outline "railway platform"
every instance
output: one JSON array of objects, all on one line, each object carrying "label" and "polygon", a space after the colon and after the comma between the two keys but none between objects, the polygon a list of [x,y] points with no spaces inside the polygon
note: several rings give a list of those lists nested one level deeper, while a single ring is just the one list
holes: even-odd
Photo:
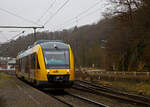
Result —
[{"label": "railway platform", "polygon": [[0,107],[65,107],[65,105],[64,105],[60,102],[50,96],[47,95],[32,87],[17,79],[15,76],[9,75],[5,73],[1,72],[0,75]]}]

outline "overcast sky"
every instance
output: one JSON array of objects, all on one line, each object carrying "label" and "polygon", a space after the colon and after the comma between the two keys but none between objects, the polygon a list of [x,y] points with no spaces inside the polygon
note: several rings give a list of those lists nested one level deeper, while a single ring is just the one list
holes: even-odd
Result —
[{"label": "overcast sky", "polygon": [[[13,25],[20,26],[33,26],[44,25],[46,22],[45,28],[40,30],[41,31],[47,30],[52,31],[67,29],[77,25],[78,26],[82,26],[82,25],[95,23],[99,20],[103,18],[102,13],[109,7],[106,7],[106,0],[69,0],[69,2],[54,16],[55,12],[68,0],[0,0],[0,26],[8,25],[11,26],[15,26]],[[10,39],[24,30],[25,30],[24,36],[25,35],[33,32],[33,29],[4,29],[0,28],[0,42],[4,42],[8,39]],[[18,15],[19,17],[23,17],[24,19],[19,18],[12,15],[7,12],[9,12]],[[25,20],[23,19],[30,20],[30,22]],[[51,18],[51,20],[47,20]],[[52,18],[50,17],[55,16]],[[82,13],[81,14],[81,15],[78,14]],[[36,22],[34,23],[31,22]]]}]

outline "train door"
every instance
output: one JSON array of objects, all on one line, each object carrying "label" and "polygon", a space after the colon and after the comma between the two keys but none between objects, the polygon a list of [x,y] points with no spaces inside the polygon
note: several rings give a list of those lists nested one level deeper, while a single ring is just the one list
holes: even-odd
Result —
[{"label": "train door", "polygon": [[21,71],[22,73],[22,59],[19,59],[19,64],[18,75],[20,79],[22,75]]},{"label": "train door", "polygon": [[32,79],[34,80],[38,80],[39,78],[39,71],[40,67],[39,66],[38,57],[36,53],[35,53],[31,55],[32,58],[31,59],[32,63],[31,61],[32,65],[31,63],[32,67],[31,66],[32,71],[31,69],[31,74],[30,77],[32,74]]},{"label": "train door", "polygon": [[30,58],[32,57],[28,56],[27,55],[26,67],[27,77],[28,81],[31,81],[30,74],[31,65]]},{"label": "train door", "polygon": [[35,54],[35,70],[37,73],[38,68],[37,70],[37,54]]},{"label": "train door", "polygon": [[29,81],[29,63],[28,56],[27,56],[23,58],[24,64],[24,75],[26,80]]},{"label": "train door", "polygon": [[40,68],[38,59],[38,55],[36,53],[35,56],[35,70],[37,74],[37,79],[38,77],[39,79],[38,74],[40,71],[39,72]]},{"label": "train door", "polygon": [[20,59],[18,59],[17,58],[15,67],[16,71],[16,76],[19,77],[20,67]]},{"label": "train door", "polygon": [[33,83],[35,79],[35,64],[36,62],[35,57],[35,53],[34,53],[30,55],[30,78]]}]

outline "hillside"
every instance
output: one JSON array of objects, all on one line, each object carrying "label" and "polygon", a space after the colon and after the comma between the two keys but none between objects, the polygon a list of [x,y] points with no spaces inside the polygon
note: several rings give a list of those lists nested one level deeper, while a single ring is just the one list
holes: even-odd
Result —
[{"label": "hillside", "polygon": [[[112,17],[107,17],[107,18],[100,21],[96,24],[83,26],[78,28],[76,26],[72,29],[54,32],[38,32],[37,34],[37,38],[38,40],[42,39],[55,40],[62,40],[67,43],[71,44],[75,57],[77,67],[81,66],[84,67],[91,67],[93,66],[99,68],[106,68],[109,70],[127,70],[132,71],[130,70],[142,71],[146,71],[150,69],[150,22],[149,18],[150,14],[150,2],[146,1],[144,1],[144,3],[139,7],[136,10],[132,11],[122,12],[121,14],[115,15]],[[0,46],[0,56],[7,56],[16,57],[17,53],[24,49],[29,45],[33,44],[34,40],[33,34],[28,34],[30,35],[19,37],[17,40],[6,43]]]}]

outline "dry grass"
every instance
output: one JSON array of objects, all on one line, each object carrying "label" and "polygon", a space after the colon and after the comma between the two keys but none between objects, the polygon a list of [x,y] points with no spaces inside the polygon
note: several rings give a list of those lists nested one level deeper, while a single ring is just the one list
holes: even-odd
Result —
[{"label": "dry grass", "polygon": [[142,95],[149,96],[150,98],[150,84],[148,83],[140,82],[142,83],[134,83],[130,82],[116,81],[99,81],[95,82],[98,83],[102,85],[111,87],[117,90],[124,91],[131,93],[139,94]]},{"label": "dry grass", "polygon": [[11,78],[11,76],[5,73],[3,75],[5,80],[10,80]]},{"label": "dry grass", "polygon": [[111,87],[117,90],[124,91],[131,93],[139,94],[143,95],[150,96],[150,79],[143,77],[139,78],[128,76],[122,76],[124,77],[118,76],[113,76],[115,75],[111,76],[112,75],[106,76],[108,78],[101,78],[99,79],[97,75],[90,75],[86,73],[76,72],[76,79],[85,80],[91,81],[102,85]]}]

